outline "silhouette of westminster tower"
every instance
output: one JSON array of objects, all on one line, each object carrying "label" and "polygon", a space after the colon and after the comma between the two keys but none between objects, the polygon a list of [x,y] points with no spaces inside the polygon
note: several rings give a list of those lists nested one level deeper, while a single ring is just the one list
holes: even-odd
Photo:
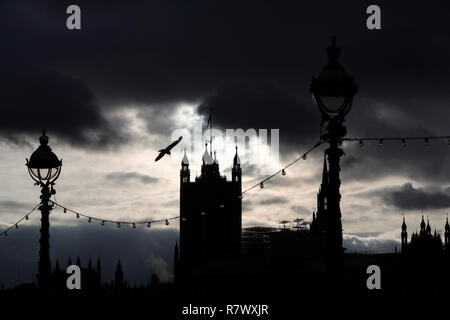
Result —
[{"label": "silhouette of westminster tower", "polygon": [[[204,266],[213,261],[218,261],[238,256],[241,248],[242,208],[242,176],[237,147],[233,162],[232,173],[232,180],[228,182],[226,176],[220,176],[219,165],[214,152],[214,159],[212,155],[212,147],[208,153],[207,143],[205,146],[205,151],[202,158],[201,175],[191,182],[190,178],[189,161],[185,153],[181,163],[180,180],[180,234],[179,245],[175,249],[175,264],[177,268],[175,278],[189,278],[195,268]],[[180,255],[178,260],[178,249]]]}]

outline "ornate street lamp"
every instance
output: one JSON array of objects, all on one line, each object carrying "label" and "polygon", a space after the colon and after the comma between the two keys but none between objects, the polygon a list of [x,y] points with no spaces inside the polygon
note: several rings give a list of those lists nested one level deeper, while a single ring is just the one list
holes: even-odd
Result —
[{"label": "ornate street lamp", "polygon": [[48,138],[45,134],[45,130],[43,130],[43,135],[39,138],[40,145],[32,154],[30,158],[26,163],[31,178],[35,181],[35,185],[41,186],[41,203],[39,209],[41,212],[41,231],[39,258],[38,273],[37,277],[38,283],[38,288],[43,289],[49,289],[50,285],[51,268],[49,252],[49,237],[50,239],[49,229],[50,225],[49,220],[49,215],[53,206],[49,204],[51,195],[56,193],[53,186],[61,171],[62,162],[52,151],[48,144]]},{"label": "ornate street lamp", "polygon": [[[346,114],[350,111],[353,99],[358,90],[357,86],[354,82],[352,77],[349,77],[339,62],[340,50],[336,45],[335,40],[333,36],[331,45],[327,48],[328,58],[328,63],[317,78],[313,78],[310,88],[314,101],[318,106],[322,117],[321,130],[321,139],[329,143],[329,148],[325,151],[328,157],[329,167],[329,185],[327,197],[326,235],[327,249],[327,267],[331,270],[339,270],[342,264],[343,246],[342,229],[340,203],[341,196],[339,190],[341,181],[339,177],[340,167],[340,157],[345,154],[339,147],[341,140],[346,134],[346,128],[343,124]],[[326,126],[326,131],[322,132],[323,126]]]}]

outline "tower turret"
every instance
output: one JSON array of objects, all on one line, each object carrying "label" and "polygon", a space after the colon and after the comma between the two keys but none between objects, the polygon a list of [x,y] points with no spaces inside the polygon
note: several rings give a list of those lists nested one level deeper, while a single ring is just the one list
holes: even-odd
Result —
[{"label": "tower turret", "polygon": [[319,234],[324,234],[326,229],[327,210],[328,204],[328,183],[329,179],[326,155],[325,153],[324,155],[323,169],[321,186],[317,195],[317,210],[315,218],[315,223],[311,226],[314,233]]},{"label": "tower turret", "polygon": [[189,161],[186,154],[186,148],[184,151],[184,156],[181,163],[180,180],[181,186],[183,183],[187,183],[190,182],[190,178]]},{"label": "tower turret", "polygon": [[240,165],[240,159],[238,155],[238,148],[236,145],[236,152],[233,160],[232,175],[232,181],[235,182],[241,182],[242,173]]},{"label": "tower turret", "polygon": [[114,285],[115,289],[122,289],[124,286],[124,276],[122,268],[120,259],[119,258],[115,273],[115,278]]},{"label": "tower turret", "polygon": [[431,228],[428,217],[427,219],[427,225],[426,229],[427,235],[431,235]]},{"label": "tower turret", "polygon": [[404,252],[406,251],[407,247],[407,226],[405,222],[405,217],[403,216],[402,230],[401,235],[401,251]]},{"label": "tower turret", "polygon": [[422,220],[420,226],[421,230],[420,231],[420,236],[424,236],[426,233],[426,225],[425,223],[423,213],[422,216]]}]

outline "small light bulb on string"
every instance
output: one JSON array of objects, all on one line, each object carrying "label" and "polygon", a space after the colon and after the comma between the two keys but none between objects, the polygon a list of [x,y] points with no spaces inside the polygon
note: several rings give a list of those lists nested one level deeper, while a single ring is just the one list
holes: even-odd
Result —
[{"label": "small light bulb on string", "polygon": [[148,222],[147,224],[147,228],[151,228],[151,222]]},{"label": "small light bulb on string", "polygon": [[63,210],[64,213],[67,213],[67,209],[65,207]]},{"label": "small light bulb on string", "polygon": [[25,218],[27,220],[29,220],[29,216],[27,214]]},{"label": "small light bulb on string", "polygon": [[243,199],[243,195],[241,194],[237,197],[242,200]]},{"label": "small light bulb on string", "polygon": [[187,219],[188,218],[184,217],[183,216],[182,221],[187,221]]},{"label": "small light bulb on string", "polygon": [[15,229],[18,229],[19,228],[18,225],[19,224],[15,224]]},{"label": "small light bulb on string", "polygon": [[80,217],[80,216],[77,212],[76,217],[78,220]]},{"label": "small light bulb on string", "polygon": [[379,147],[383,147],[384,143],[383,144],[383,139],[379,139],[378,145]]},{"label": "small light bulb on string", "polygon": [[361,149],[364,145],[364,143],[362,139],[360,140],[359,141],[359,146]]},{"label": "small light bulb on string", "polygon": [[202,211],[200,214],[203,216],[206,215],[206,212]]},{"label": "small light bulb on string", "polygon": [[220,208],[224,208],[224,204],[220,204],[219,208],[220,206]]},{"label": "small light bulb on string", "polygon": [[282,169],[281,173],[284,177],[286,174],[286,173],[284,169]]},{"label": "small light bulb on string", "polygon": [[132,223],[132,228],[135,229],[136,229],[136,224],[134,223]]},{"label": "small light bulb on string", "polygon": [[262,181],[260,184],[260,188],[263,189],[264,188],[264,184]]},{"label": "small light bulb on string", "polygon": [[89,216],[88,223],[91,223],[92,222],[92,218],[90,217]]},{"label": "small light bulb on string", "polygon": [[305,153],[301,158],[303,159],[301,160],[306,160],[307,159],[307,155]]},{"label": "small light bulb on string", "polygon": [[404,148],[406,145],[406,141],[403,137],[401,140],[401,143]]},{"label": "small light bulb on string", "polygon": [[165,225],[169,225],[169,221],[166,219],[165,221]]},{"label": "small light bulb on string", "polygon": [[430,139],[426,138],[424,140],[424,145],[427,146],[429,145],[429,140]]},{"label": "small light bulb on string", "polygon": [[105,221],[104,220],[101,222],[101,226],[104,226],[105,225]]},{"label": "small light bulb on string", "polygon": [[120,226],[120,222],[117,222],[117,228],[118,228],[122,227]]}]

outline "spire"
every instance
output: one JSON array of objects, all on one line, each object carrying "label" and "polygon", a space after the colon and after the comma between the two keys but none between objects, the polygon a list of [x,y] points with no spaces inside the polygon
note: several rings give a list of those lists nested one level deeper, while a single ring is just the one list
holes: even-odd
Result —
[{"label": "spire", "polygon": [[238,189],[239,187],[239,192],[241,192],[242,174],[242,171],[240,165],[241,162],[239,157],[238,154],[238,148],[239,147],[235,146],[236,152],[233,160],[232,175],[232,179],[234,182],[238,182],[239,184]]},{"label": "spire", "polygon": [[210,108],[210,114],[208,120],[208,125],[210,129],[210,154],[212,157],[212,108]]},{"label": "spire", "polygon": [[218,162],[216,156],[216,152],[214,149],[214,163],[218,164]]},{"label": "spire", "polygon": [[450,232],[450,226],[448,220],[448,214],[447,214],[445,227],[445,231],[446,231]]},{"label": "spire", "polygon": [[427,218],[427,228],[426,226],[427,233],[431,234],[431,228],[428,217]]},{"label": "spire", "polygon": [[115,273],[115,277],[114,282],[115,288],[120,289],[122,289],[124,285],[123,272],[120,260],[120,258],[119,258]]},{"label": "spire", "polygon": [[425,230],[426,225],[424,219],[423,212],[422,215],[422,220],[420,225],[421,229],[421,230]]},{"label": "spire", "polygon": [[59,259],[57,258],[55,266],[55,271],[60,271]]},{"label": "spire", "polygon": [[237,146],[235,147],[236,151],[233,161],[233,166],[240,165],[240,159],[238,155],[238,148]]},{"label": "spire", "polygon": [[203,163],[203,164],[207,164],[208,165],[213,163],[213,160],[211,156],[208,151],[207,144],[206,142],[205,145],[205,151],[202,157]]},{"label": "spire", "polygon": [[324,153],[323,170],[322,179],[322,183],[321,188],[325,188],[328,184],[328,173],[327,164],[326,153]]},{"label": "spire", "polygon": [[186,149],[184,149],[184,156],[182,160],[182,165],[188,165],[189,163],[189,161],[186,154]]},{"label": "spire", "polygon": [[407,227],[405,221],[405,217],[403,213],[403,220],[402,227],[402,231],[406,231],[407,229]]}]

